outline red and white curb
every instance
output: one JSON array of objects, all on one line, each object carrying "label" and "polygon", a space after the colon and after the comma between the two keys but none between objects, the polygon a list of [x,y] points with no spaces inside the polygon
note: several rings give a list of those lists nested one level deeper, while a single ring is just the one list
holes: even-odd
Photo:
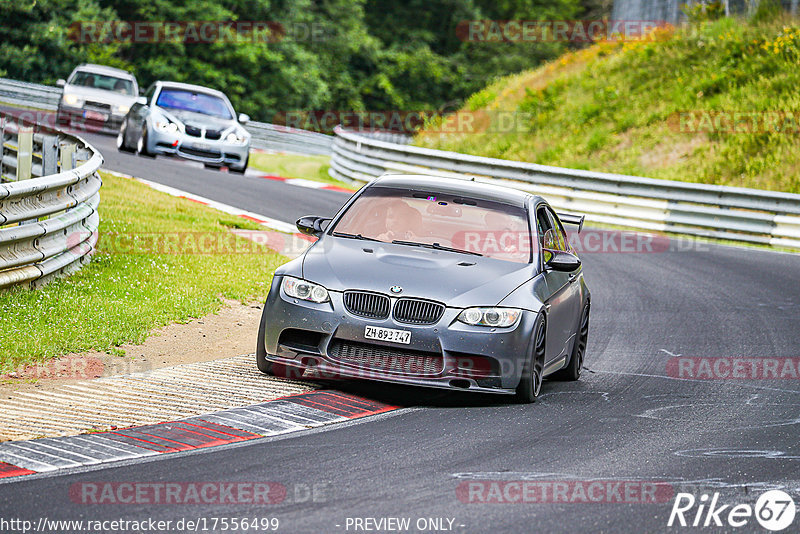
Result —
[{"label": "red and white curb", "polygon": [[336,391],[319,390],[281,398],[260,404],[220,411],[169,422],[84,435],[37,439],[29,441],[0,443],[0,478],[8,478],[145,457],[217,446],[237,442],[291,433],[395,410],[399,407]]},{"label": "red and white curb", "polygon": [[328,190],[349,193],[354,193],[356,189],[352,189],[325,183],[298,178],[289,178],[273,175],[260,173],[257,171],[250,172],[249,170],[244,174],[250,176],[282,182],[290,185],[315,189]]},{"label": "red and white curb", "polygon": [[167,194],[171,196],[182,198],[204,205],[232,215],[241,217],[258,223],[269,228],[286,233],[293,233],[297,230],[294,224],[285,222],[225,204],[197,195],[148,180],[127,175],[117,174],[120,176],[132,179],[153,189]]}]

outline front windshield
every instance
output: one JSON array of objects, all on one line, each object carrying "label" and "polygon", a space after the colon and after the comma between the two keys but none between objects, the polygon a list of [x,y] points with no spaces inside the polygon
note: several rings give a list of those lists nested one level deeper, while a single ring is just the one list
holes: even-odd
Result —
[{"label": "front windshield", "polygon": [[86,71],[77,71],[70,81],[71,85],[87,87],[97,89],[110,91],[129,96],[134,96],[134,89],[132,80],[99,74]]},{"label": "front windshield", "polygon": [[156,103],[159,107],[176,110],[193,112],[229,120],[233,118],[227,104],[222,98],[205,93],[189,90],[165,88],[161,90]]},{"label": "front windshield", "polygon": [[498,202],[432,191],[413,191],[373,186],[360,195],[347,210],[332,230],[332,235],[381,241],[428,245],[432,248],[449,248],[507,261],[529,263],[533,254],[526,209]]}]

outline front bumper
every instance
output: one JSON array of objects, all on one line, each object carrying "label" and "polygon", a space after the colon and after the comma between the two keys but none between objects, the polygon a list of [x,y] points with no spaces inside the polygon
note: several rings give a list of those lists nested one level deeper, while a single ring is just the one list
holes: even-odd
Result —
[{"label": "front bumper", "polygon": [[[265,305],[265,347],[267,360],[291,367],[314,370],[313,374],[320,378],[356,378],[464,391],[512,394],[519,383],[524,365],[530,353],[530,344],[537,313],[525,310],[516,326],[496,329],[466,325],[455,320],[462,309],[447,308],[439,322],[431,325],[414,325],[397,322],[391,317],[384,320],[366,319],[352,314],[345,309],[342,292],[330,292],[331,302],[319,304],[293,299],[281,291],[281,279],[276,277]],[[369,325],[411,331],[411,342],[407,345],[373,340],[365,338],[365,328]]]},{"label": "front bumper", "polygon": [[212,140],[190,136],[181,132],[169,132],[153,128],[148,131],[148,149],[151,153],[177,156],[211,165],[238,168],[242,168],[246,163],[249,152],[249,142],[243,145],[229,143],[223,140]]}]

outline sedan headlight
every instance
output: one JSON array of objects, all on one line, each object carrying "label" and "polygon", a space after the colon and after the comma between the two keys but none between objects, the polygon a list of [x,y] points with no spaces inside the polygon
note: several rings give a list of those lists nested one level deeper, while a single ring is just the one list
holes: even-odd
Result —
[{"label": "sedan headlight", "polygon": [[78,106],[82,105],[82,100],[77,96],[73,94],[64,94],[63,98],[65,103],[72,106]]},{"label": "sedan headlight", "polygon": [[117,112],[120,114],[127,114],[130,109],[130,107],[126,105],[119,105],[121,106],[117,106]]},{"label": "sedan headlight", "polygon": [[476,326],[499,327],[508,327],[514,325],[521,315],[521,310],[510,308],[467,308],[459,314],[458,320],[466,324]]},{"label": "sedan headlight", "polygon": [[326,288],[320,285],[309,282],[305,280],[287,276],[283,278],[282,285],[283,291],[289,296],[300,299],[317,303],[323,303],[330,300],[329,294]]},{"label": "sedan headlight", "polygon": [[174,133],[178,131],[178,125],[164,118],[160,118],[155,121],[155,125],[159,130]]},{"label": "sedan headlight", "polygon": [[244,134],[240,132],[231,132],[225,137],[226,142],[233,144],[243,144],[246,142],[246,138]]}]

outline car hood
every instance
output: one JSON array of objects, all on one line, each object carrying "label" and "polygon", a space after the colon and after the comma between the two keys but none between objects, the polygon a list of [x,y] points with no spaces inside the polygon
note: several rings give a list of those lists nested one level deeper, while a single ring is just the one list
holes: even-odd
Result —
[{"label": "car hood", "polygon": [[222,131],[227,129],[236,124],[236,121],[229,119],[224,119],[184,110],[167,109],[159,107],[162,112],[170,118],[176,119],[185,125],[189,125],[198,128],[204,128],[207,130],[218,130]]},{"label": "car hood", "polygon": [[72,94],[82,99],[96,102],[118,106],[132,106],[137,97],[130,95],[125,95],[111,91],[74,85],[68,85],[64,87],[64,94]]},{"label": "car hood", "polygon": [[389,294],[391,286],[401,286],[400,296],[417,297],[440,301],[452,307],[488,306],[497,304],[512,291],[535,275],[532,265],[424,248],[326,236],[307,251],[303,260],[302,277],[310,281],[321,284],[332,290],[358,289]]}]

